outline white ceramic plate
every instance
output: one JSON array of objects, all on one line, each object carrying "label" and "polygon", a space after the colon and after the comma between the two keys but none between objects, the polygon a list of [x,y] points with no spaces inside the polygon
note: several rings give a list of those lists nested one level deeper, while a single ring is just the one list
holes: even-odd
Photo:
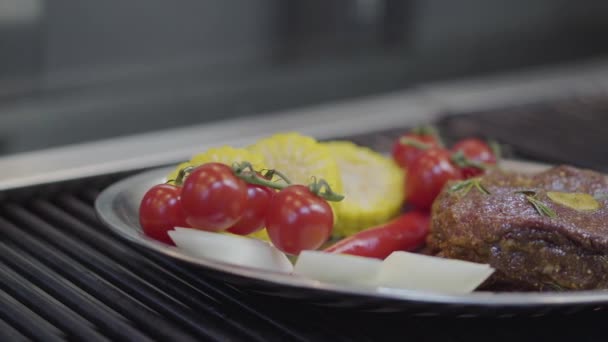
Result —
[{"label": "white ceramic plate", "polygon": [[[523,314],[540,315],[556,311],[575,312],[588,309],[599,309],[608,303],[608,291],[582,291],[545,293],[493,292],[478,292],[462,295],[452,295],[383,288],[369,288],[329,284],[286,274],[243,267],[207,259],[192,257],[174,247],[152,240],[143,234],[138,221],[138,208],[141,199],[149,187],[164,181],[164,177],[171,168],[163,168],[150,171],[127,178],[114,184],[103,191],[97,199],[95,205],[99,217],[110,229],[121,237],[145,248],[193,266],[198,270],[201,277],[209,277],[219,279],[233,284],[244,290],[303,301],[313,304],[345,308],[353,310],[391,312],[399,311],[419,315],[441,315],[445,314],[467,316],[489,315],[494,316],[511,316]],[[534,172],[546,169],[547,165],[509,160],[505,160],[502,166],[507,169],[514,169],[524,172]]]}]

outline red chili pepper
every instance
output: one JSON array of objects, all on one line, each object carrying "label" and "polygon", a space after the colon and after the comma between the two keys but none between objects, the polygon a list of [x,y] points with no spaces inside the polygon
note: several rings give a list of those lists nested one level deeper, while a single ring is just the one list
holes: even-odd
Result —
[{"label": "red chili pepper", "polygon": [[411,251],[421,246],[424,242],[429,232],[430,218],[429,214],[417,211],[408,212],[389,222],[379,226],[367,229],[344,239],[325,249],[326,252],[346,254],[376,258],[383,259],[387,257],[394,251]]}]

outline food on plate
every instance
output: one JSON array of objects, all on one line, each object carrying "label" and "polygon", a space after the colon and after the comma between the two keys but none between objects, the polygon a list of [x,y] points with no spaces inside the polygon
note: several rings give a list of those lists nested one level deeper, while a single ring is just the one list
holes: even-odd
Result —
[{"label": "food on plate", "polygon": [[196,154],[191,158],[190,163],[195,166],[213,162],[222,163],[230,166],[231,165],[236,162],[249,162],[255,170],[265,168],[265,162],[263,156],[255,153],[247,149],[241,148],[236,148],[229,146],[222,146],[220,147],[207,149],[204,153]]},{"label": "food on plate", "polygon": [[270,237],[269,237],[267,232],[266,229],[262,229],[247,235],[249,237],[259,239],[265,241],[270,242]]},{"label": "food on plate", "polygon": [[229,166],[236,162],[243,162],[245,161],[253,165],[253,169],[260,170],[266,167],[262,156],[246,149],[236,148],[229,146],[208,148],[205,152],[194,155],[190,160],[179,164],[166,178],[169,180],[176,180],[180,171],[189,166],[193,167],[208,163],[215,162],[225,164]]},{"label": "food on plate", "polygon": [[[279,170],[290,180],[292,184],[300,184],[305,185],[310,183],[313,177],[325,179],[335,192],[342,192],[342,184],[337,163],[332,157],[328,147],[317,141],[311,137],[292,132],[293,133],[281,133],[265,138],[259,140],[247,149],[264,158],[265,165],[268,169]],[[277,181],[285,183],[285,180],[277,178]]]},{"label": "food on plate", "polygon": [[[330,152],[329,148],[312,137],[306,136],[296,132],[289,132],[275,134],[269,137],[260,139],[247,148],[252,152],[262,156],[267,168],[280,171],[292,184],[308,185],[315,178],[325,180],[335,192],[340,193],[343,191],[339,169],[337,164]],[[339,212],[340,203],[332,201],[331,206],[335,213]],[[275,177],[276,182],[285,183],[282,178]],[[335,224],[339,219],[338,215],[334,214]]]},{"label": "food on plate", "polygon": [[413,251],[422,246],[428,234],[430,221],[430,215],[424,212],[414,211],[410,211],[391,221],[375,227],[367,229],[343,239],[325,249],[326,252],[362,256],[373,258],[383,259],[389,256],[393,251]]},{"label": "food on plate", "polygon": [[299,256],[294,267],[294,274],[304,276],[311,279],[325,282],[342,284],[347,285],[370,285],[375,286],[376,277],[383,261],[376,259],[349,255],[335,254],[318,251],[303,251]]},{"label": "food on plate", "polygon": [[[170,172],[166,178],[169,184],[176,184],[181,186],[190,173],[185,171],[192,170],[197,166],[210,163],[219,163],[231,166],[235,163],[246,162],[252,165],[255,170],[263,170],[265,167],[263,157],[246,149],[236,148],[229,146],[222,146],[208,149],[204,152],[195,155],[188,161],[181,163]],[[248,184],[247,189],[247,205],[238,222],[227,230],[236,234],[245,235],[256,232],[262,229],[266,207],[269,201],[271,190],[261,186]]]},{"label": "food on plate", "polygon": [[452,146],[451,150],[453,153],[452,159],[458,164],[460,163],[463,178],[469,178],[483,174],[484,169],[491,165],[495,165],[500,156],[500,150],[495,143],[487,143],[477,138],[466,138],[461,140]]},{"label": "food on plate", "polygon": [[400,137],[393,146],[392,154],[393,158],[407,173],[405,188],[405,195],[409,204],[419,209],[428,210],[447,181],[458,179],[466,179],[483,174],[487,169],[495,167],[500,157],[500,150],[497,143],[487,143],[477,138],[466,138],[459,141],[449,149],[443,145],[437,132],[433,128],[416,128]]},{"label": "food on plate", "polygon": [[404,200],[404,174],[394,161],[366,147],[359,146],[347,141],[334,141],[325,143],[338,166],[342,184],[344,199],[340,204],[337,213],[339,219],[335,226],[333,235],[339,237],[349,236],[362,230],[387,221],[399,214]]},{"label": "food on plate", "polygon": [[[233,170],[236,176],[249,183],[265,186],[279,191],[272,196],[265,217],[266,230],[270,239],[275,246],[282,251],[291,254],[296,254],[305,249],[315,249],[319,247],[330,237],[334,223],[334,213],[327,201],[336,202],[343,200],[344,196],[335,192],[326,180],[312,177],[312,182],[307,185],[292,184],[282,171],[274,170],[268,170],[261,176],[259,171],[253,170],[248,162],[233,165]],[[275,182],[274,176],[279,177],[283,182]]]},{"label": "food on plate", "polygon": [[[270,240],[279,249],[287,253],[296,254],[305,249],[317,249],[330,238],[334,223],[334,213],[327,201],[338,202],[345,197],[335,192],[326,180],[312,176],[308,185],[293,184],[280,170],[256,170],[252,164],[247,161],[233,163],[232,167],[215,161],[196,166],[189,166],[179,171],[177,177],[168,184],[160,185],[155,187],[173,189],[172,197],[160,198],[159,200],[175,199],[188,227],[215,232],[225,231],[245,235],[258,231],[265,226]],[[172,222],[167,221],[163,223],[162,229],[164,234],[172,228]],[[146,215],[140,217],[140,223],[145,224]]]},{"label": "food on plate", "polygon": [[378,273],[376,281],[377,286],[423,291],[457,294],[462,294],[470,292],[476,289],[492,275],[494,269],[486,264],[441,258],[419,254],[399,251],[393,253],[383,261]]},{"label": "food on plate", "polygon": [[481,285],[494,271],[489,265],[457,260],[448,259],[400,251],[391,253],[385,260],[342,254],[336,254],[318,251],[303,251],[298,258],[294,267],[294,273],[315,280],[349,286],[385,287],[390,288],[459,294],[471,292]]},{"label": "food on plate", "polygon": [[428,244],[432,251],[441,257],[459,259],[489,264],[496,269],[496,273],[487,284],[487,288],[518,290],[574,290],[608,288],[608,196],[608,182],[604,174],[568,166],[557,166],[545,171],[531,175],[497,169],[487,170],[484,176],[464,181],[450,183],[439,196],[433,206],[431,229]]},{"label": "food on plate", "polygon": [[188,168],[194,166],[189,162],[191,161],[187,161],[179,164],[165,177],[168,184],[176,184],[178,177],[183,177],[183,170],[185,170]]},{"label": "food on plate", "polygon": [[189,226],[198,229],[213,231],[222,231],[231,227],[239,221],[248,205],[247,184],[233,173],[232,168],[224,164],[214,162],[201,165],[193,169],[184,180],[181,193],[181,202]]},{"label": "food on plate", "polygon": [[266,186],[255,184],[247,184],[247,204],[243,213],[237,223],[236,223],[226,230],[232,234],[245,235],[254,233],[264,228],[266,216],[270,207],[270,203],[276,191]]},{"label": "food on plate", "polygon": [[[296,256],[295,274],[322,281],[345,284],[431,290],[461,293],[472,291],[494,271],[489,266],[462,261],[406,253],[420,250],[428,237],[431,205],[447,183],[463,192],[489,192],[478,176],[494,170],[498,155],[481,140],[464,139],[448,150],[434,129],[422,128],[406,133],[395,143],[391,157],[347,141],[318,142],[314,138],[295,133],[281,133],[261,139],[245,149],[224,146],[207,150],[178,165],[166,178],[166,183],[154,186],[146,194],[140,205],[140,221],[144,233],[153,238],[176,246],[193,256],[244,266],[289,273],[294,268],[286,255]],[[579,207],[592,208],[585,197],[552,194],[555,203],[576,203]],[[404,203],[415,208],[402,214]]]},{"label": "food on plate", "polygon": [[405,169],[409,168],[414,160],[426,149],[433,147],[439,148],[443,146],[443,145],[436,130],[432,127],[428,126],[422,126],[413,129],[399,137],[394,143],[392,149],[392,157],[399,166]]},{"label": "food on plate", "polygon": [[203,231],[195,229],[176,227],[176,229],[168,232],[169,235],[175,243],[177,247],[186,252],[191,256],[204,258],[247,267],[280,272],[289,273],[293,272],[293,267],[287,256],[266,242],[242,236],[223,233],[218,233]]},{"label": "food on plate", "polygon": [[152,238],[165,243],[173,244],[167,233],[171,229],[176,226],[188,226],[180,198],[181,188],[170,184],[158,184],[148,190],[141,201],[139,209],[139,219],[142,229],[146,235]]},{"label": "food on plate", "polygon": [[416,158],[408,169],[405,185],[405,190],[407,201],[417,208],[422,210],[429,209],[437,196],[448,181],[462,178],[461,170],[452,162],[450,153],[445,149],[433,147],[423,151],[421,155]]},{"label": "food on plate", "polygon": [[301,185],[293,185],[280,190],[271,200],[270,205],[271,209],[266,216],[266,230],[273,244],[282,251],[289,254],[297,255],[303,250],[313,250],[319,248],[331,235],[334,222],[334,217],[332,209],[326,200],[318,196],[308,187]]}]

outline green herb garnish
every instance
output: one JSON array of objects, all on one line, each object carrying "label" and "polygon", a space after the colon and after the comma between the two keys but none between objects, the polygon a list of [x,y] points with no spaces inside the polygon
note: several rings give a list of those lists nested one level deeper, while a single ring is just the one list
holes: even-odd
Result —
[{"label": "green herb garnish", "polygon": [[557,215],[554,210],[549,207],[536,197],[537,193],[532,190],[520,190],[515,193],[520,193],[524,195],[529,203],[533,205],[533,206],[540,215],[552,218],[556,217]]},{"label": "green herb garnish", "polygon": [[550,208],[544,204],[544,203],[533,196],[526,196],[526,199],[532,204],[539,214],[552,218],[557,216],[557,214]]},{"label": "green herb garnish", "polygon": [[484,194],[489,195],[490,193],[481,183],[481,178],[470,178],[470,179],[458,182],[451,186],[448,191],[453,192],[463,191],[462,196],[466,195],[473,187],[479,191]]},{"label": "green herb garnish", "polygon": [[566,290],[565,288],[556,283],[552,283],[548,282],[550,283],[542,283],[542,285],[543,285],[551,289],[551,290],[558,291],[562,291]]},{"label": "green herb garnish", "polygon": [[472,167],[481,170],[487,170],[492,165],[474,160],[467,157],[465,155],[462,151],[458,151],[453,153],[451,157],[451,161],[456,165],[462,168]]},{"label": "green herb garnish", "polygon": [[523,194],[527,196],[536,196],[536,191],[534,190],[519,190],[514,192],[517,194]]}]

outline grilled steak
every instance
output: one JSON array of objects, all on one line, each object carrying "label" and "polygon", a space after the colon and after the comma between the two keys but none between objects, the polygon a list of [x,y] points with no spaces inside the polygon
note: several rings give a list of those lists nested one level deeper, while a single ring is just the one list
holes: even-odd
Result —
[{"label": "grilled steak", "polygon": [[[608,288],[608,195],[608,182],[605,175],[568,166],[559,166],[535,175],[526,175],[497,170],[490,171],[479,180],[480,187],[472,186],[475,182],[450,184],[446,186],[433,205],[431,231],[428,241],[429,249],[439,256],[491,264],[497,271],[483,288],[490,289],[533,290],[574,290]],[[561,199],[564,195],[570,199],[565,202]]]}]

